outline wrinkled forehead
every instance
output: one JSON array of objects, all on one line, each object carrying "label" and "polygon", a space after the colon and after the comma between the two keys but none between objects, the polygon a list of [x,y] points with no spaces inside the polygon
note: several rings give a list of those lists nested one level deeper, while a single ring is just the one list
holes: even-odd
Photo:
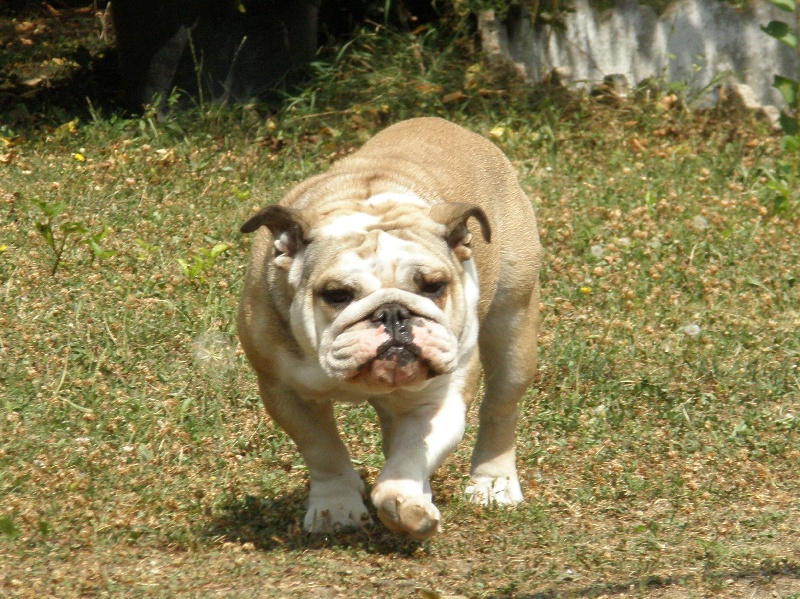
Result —
[{"label": "wrinkled forehead", "polygon": [[347,237],[356,234],[364,234],[379,229],[402,237],[413,232],[436,231],[441,226],[430,218],[430,205],[420,198],[412,194],[388,193],[378,194],[357,202],[333,202],[327,207],[327,211],[319,216],[319,220],[315,225],[315,229],[321,237]]},{"label": "wrinkled forehead", "polygon": [[353,212],[328,219],[317,228],[314,238],[316,270],[339,280],[358,279],[367,276],[375,278],[381,286],[389,285],[409,280],[420,274],[424,275],[448,269],[448,258],[446,245],[438,234],[434,222],[426,223],[425,215],[418,215],[414,226],[391,226],[375,215],[361,212]]}]

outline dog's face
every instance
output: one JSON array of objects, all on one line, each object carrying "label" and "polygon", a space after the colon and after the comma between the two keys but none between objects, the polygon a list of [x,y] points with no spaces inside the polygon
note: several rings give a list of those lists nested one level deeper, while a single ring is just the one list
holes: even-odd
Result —
[{"label": "dog's face", "polygon": [[272,205],[243,225],[243,232],[267,225],[274,239],[274,265],[285,282],[280,288],[292,331],[305,356],[314,356],[328,377],[378,393],[400,388],[421,389],[431,378],[454,371],[463,357],[472,352],[477,338],[478,281],[471,255],[471,236],[465,222],[472,216],[479,222],[485,239],[489,237],[489,223],[481,209],[463,205],[419,206],[395,206],[391,211],[365,203],[362,211],[335,211],[321,217]]}]

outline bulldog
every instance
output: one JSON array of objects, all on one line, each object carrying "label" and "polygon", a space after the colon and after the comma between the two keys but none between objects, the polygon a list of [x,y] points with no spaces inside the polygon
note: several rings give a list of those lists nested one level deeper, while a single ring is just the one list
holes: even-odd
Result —
[{"label": "bulldog", "polygon": [[476,394],[482,365],[484,389],[466,496],[477,504],[518,504],[523,498],[515,464],[515,431],[519,401],[534,378],[537,359],[540,247],[534,212],[508,159],[489,140],[439,118],[416,118],[391,126],[323,173],[298,184],[277,204],[266,207],[241,226],[242,233],[255,233],[238,316],[238,334],[247,357],[257,374],[260,394],[268,413],[294,440],[308,467],[310,487],[303,527],[314,534],[369,525],[372,519],[364,501],[365,488],[336,429],[333,402],[369,402],[378,414],[385,463],[370,492],[378,518],[391,530],[424,540],[441,530],[441,515],[433,502],[429,477],[464,436],[466,410]]}]

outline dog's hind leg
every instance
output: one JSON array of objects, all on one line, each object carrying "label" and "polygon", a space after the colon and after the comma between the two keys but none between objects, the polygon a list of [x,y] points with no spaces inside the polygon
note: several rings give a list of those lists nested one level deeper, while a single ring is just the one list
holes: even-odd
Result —
[{"label": "dog's hind leg", "polygon": [[537,342],[539,319],[539,293],[537,285],[531,295],[527,306],[521,308],[517,305],[504,310],[498,309],[490,311],[481,331],[479,343],[484,372],[485,394],[479,410],[479,426],[476,443],[473,451],[470,470],[471,480],[465,492],[472,502],[482,504],[516,504],[522,501],[523,497],[516,470],[515,437],[520,400],[535,377],[537,368]]}]

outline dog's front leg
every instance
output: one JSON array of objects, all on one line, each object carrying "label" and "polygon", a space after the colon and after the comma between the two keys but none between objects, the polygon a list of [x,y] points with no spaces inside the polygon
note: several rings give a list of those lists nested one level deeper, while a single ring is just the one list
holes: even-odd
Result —
[{"label": "dog's front leg", "polygon": [[459,442],[464,435],[466,406],[460,393],[451,393],[441,400],[413,407],[394,405],[376,406],[381,417],[384,439],[385,464],[373,488],[371,497],[381,521],[392,531],[405,533],[418,540],[429,538],[441,530],[441,516],[432,499],[429,477]]},{"label": "dog's front leg", "polygon": [[314,533],[331,532],[338,529],[361,528],[373,522],[363,501],[364,489],[363,482],[353,467],[349,454],[338,433],[331,402],[305,401],[288,389],[266,383],[260,385],[263,401],[268,413],[290,436],[296,444],[308,467],[310,482],[310,487],[304,524],[304,530]]}]

